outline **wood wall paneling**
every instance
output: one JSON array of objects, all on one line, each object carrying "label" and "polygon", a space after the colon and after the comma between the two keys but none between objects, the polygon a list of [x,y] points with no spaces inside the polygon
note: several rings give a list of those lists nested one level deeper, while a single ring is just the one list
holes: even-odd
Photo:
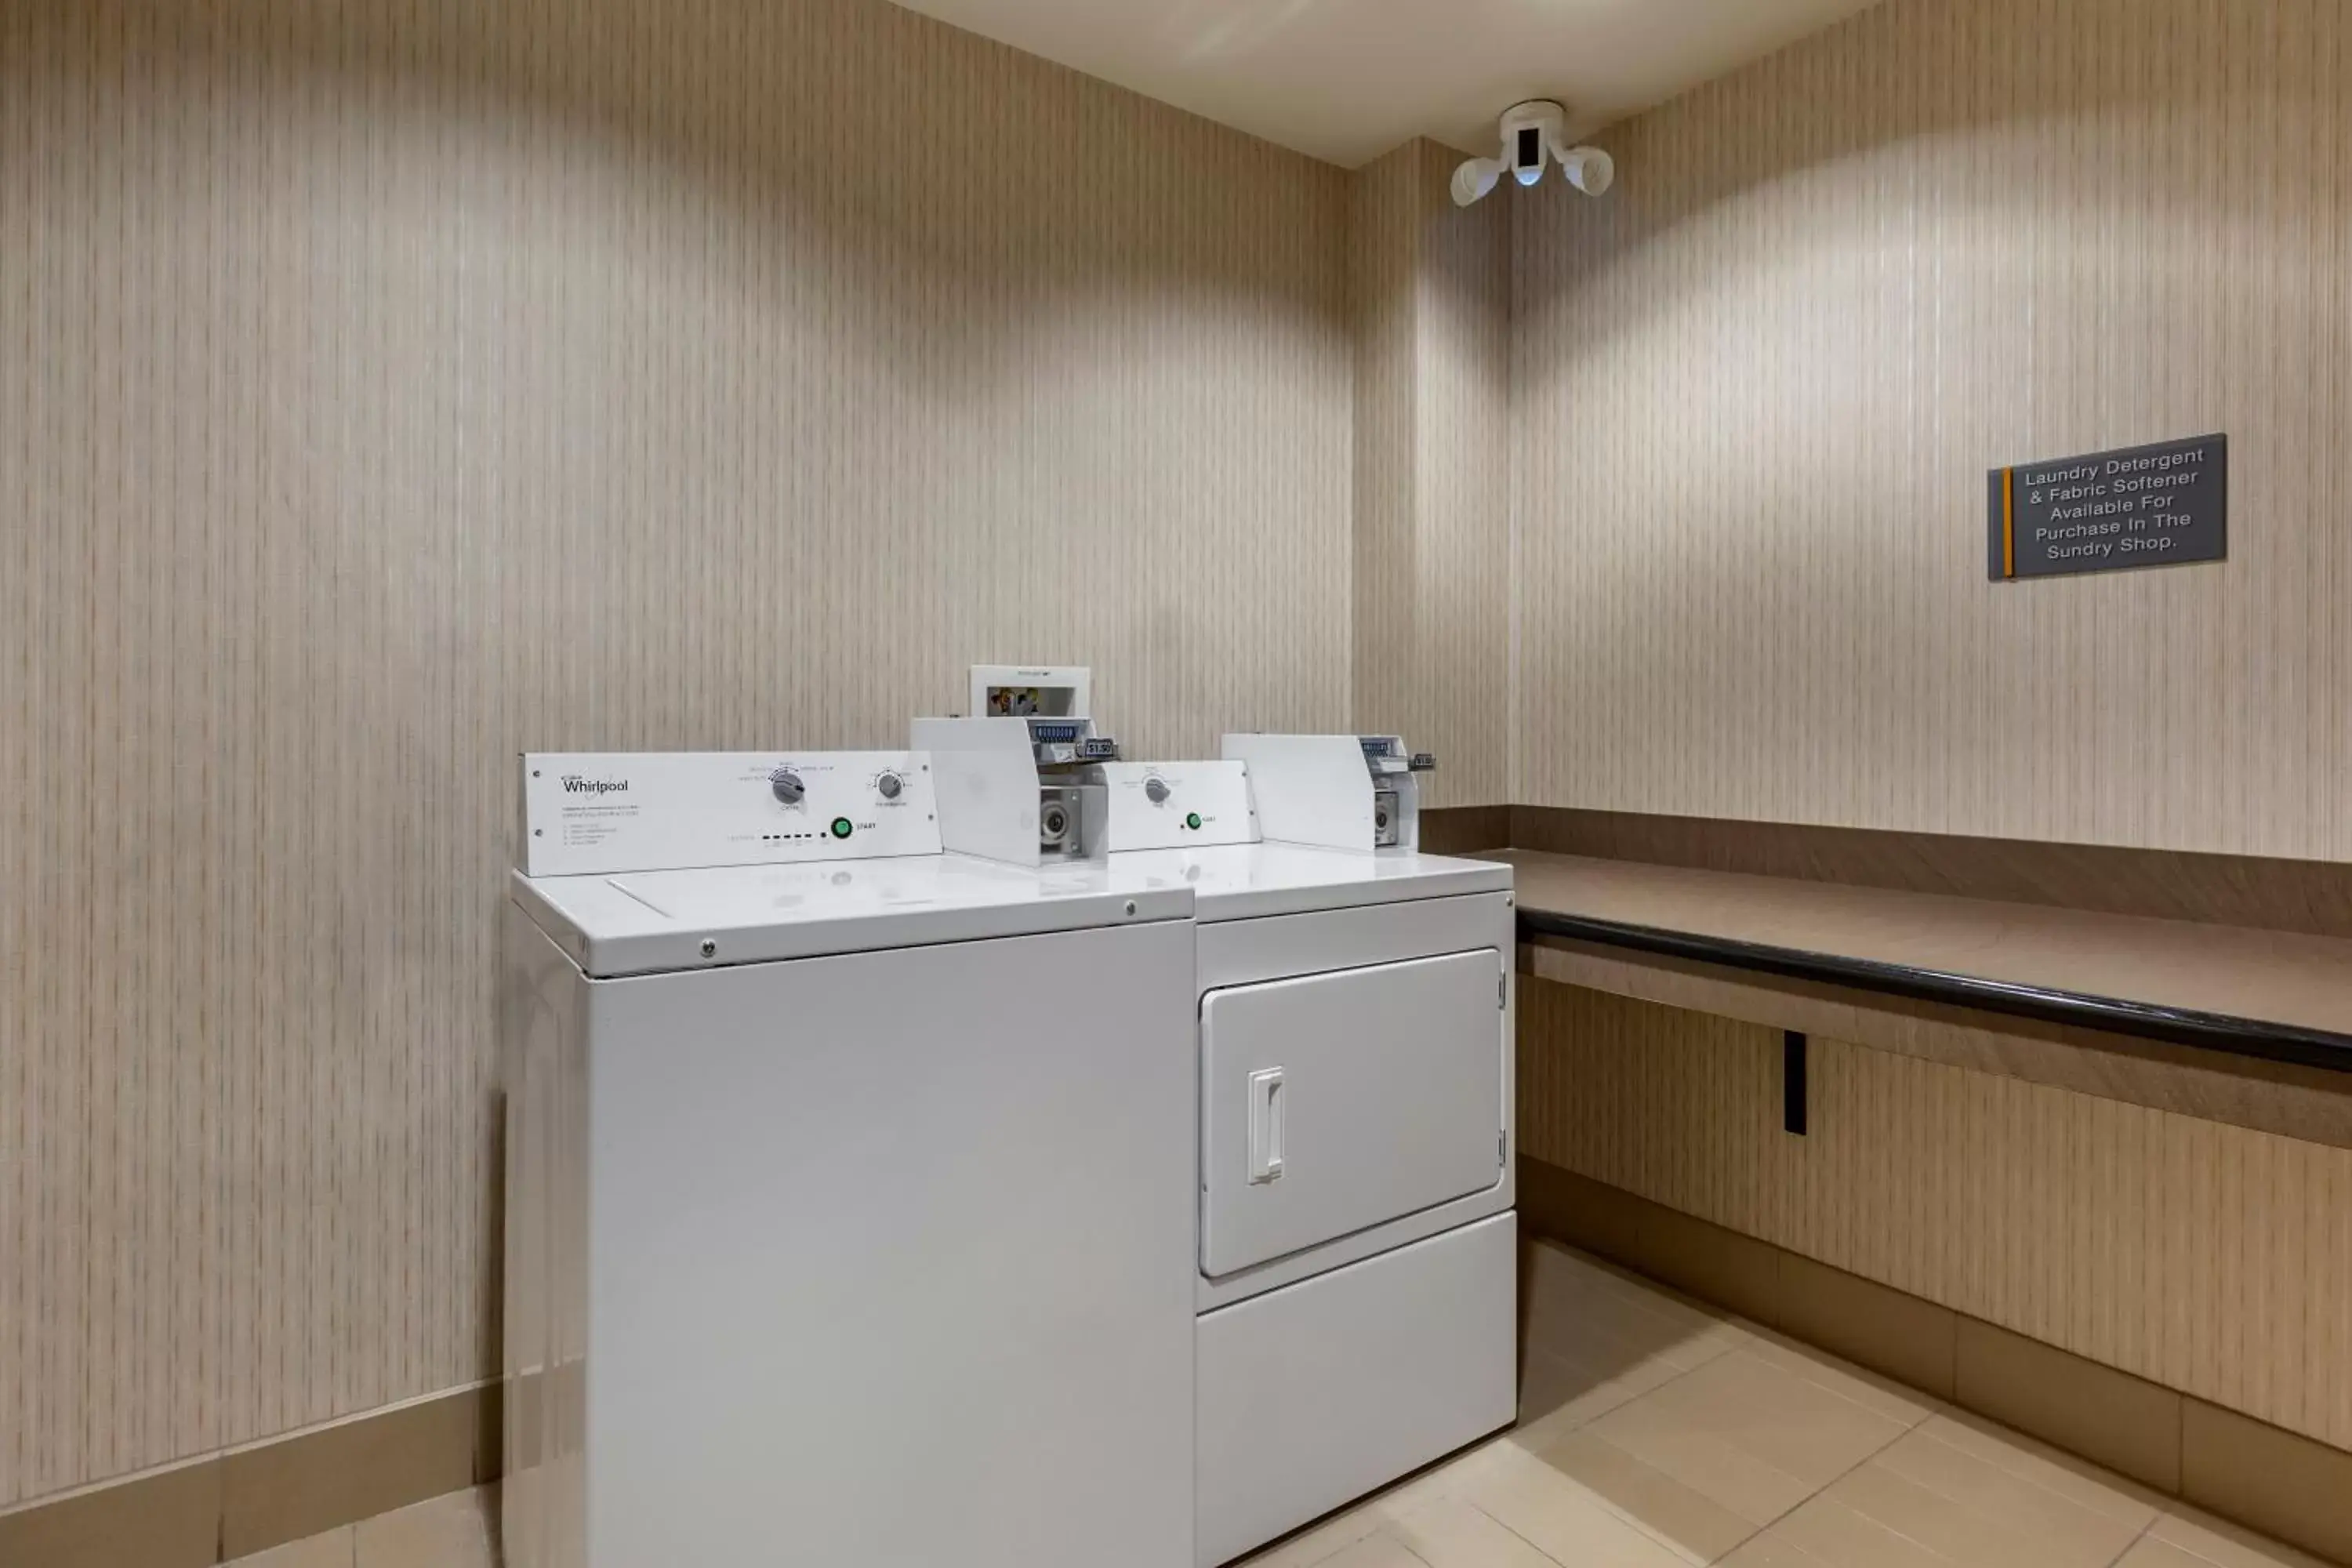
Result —
[{"label": "wood wall paneling", "polygon": [[1341,172],[869,0],[261,3],[218,7],[34,0],[0,8],[0,1506],[494,1375],[497,1181],[490,958],[519,750],[902,744],[907,717],[957,705],[968,661],[1054,657],[1093,664],[1103,710],[1139,754],[1206,754],[1225,727],[1332,730],[1350,723],[1352,360]]},{"label": "wood wall paneling", "polygon": [[1522,1152],[1590,1178],[2339,1448],[2352,1448],[2352,1152],[1815,1036],[1811,1042],[1811,1135],[1797,1139],[1780,1130],[1780,1029],[1539,980],[1521,987],[1518,1111]]},{"label": "wood wall paneling", "polygon": [[[1624,176],[1598,204],[1557,183],[1512,194],[1518,803],[2336,861],[2352,859],[2352,623],[2339,610],[2352,586],[2352,450],[2336,436],[2352,405],[2352,13],[2328,0],[1892,0],[1605,133]],[[2005,585],[1985,581],[1983,474],[2000,465],[2218,429],[2232,438],[2231,558],[2227,564]]]},{"label": "wood wall paneling", "polygon": [[1502,850],[1510,845],[1511,807],[1499,805],[1424,808],[1420,818],[1420,847],[1426,853],[1449,856],[1474,855]]},{"label": "wood wall paneling", "polygon": [[1522,974],[1733,1019],[1828,1037],[1999,1077],[2011,1077],[2078,1093],[2344,1149],[2352,1149],[2352,1073],[2181,1047],[2091,1028],[1908,998],[1549,936],[1521,943],[1517,964]]}]

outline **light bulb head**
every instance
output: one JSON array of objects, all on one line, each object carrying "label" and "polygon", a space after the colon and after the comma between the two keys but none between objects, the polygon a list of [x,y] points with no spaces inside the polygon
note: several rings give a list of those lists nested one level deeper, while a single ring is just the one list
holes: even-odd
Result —
[{"label": "light bulb head", "polygon": [[1453,176],[1450,188],[1456,205],[1466,207],[1490,193],[1497,182],[1502,166],[1497,160],[1475,158],[1459,164]]},{"label": "light bulb head", "polygon": [[1559,160],[1564,175],[1576,189],[1591,197],[1600,197],[1613,186],[1615,173],[1613,159],[1601,149],[1580,145],[1559,154]]}]

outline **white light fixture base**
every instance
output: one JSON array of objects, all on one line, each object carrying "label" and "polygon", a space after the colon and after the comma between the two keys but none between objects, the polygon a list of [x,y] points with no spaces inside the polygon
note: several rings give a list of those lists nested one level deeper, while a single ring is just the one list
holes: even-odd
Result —
[{"label": "white light fixture base", "polygon": [[1601,196],[1614,184],[1614,160],[1596,147],[1569,145],[1567,110],[1557,100],[1533,100],[1514,104],[1499,118],[1500,156],[1467,160],[1456,169],[1450,186],[1455,205],[1466,207],[1488,194],[1507,172],[1521,185],[1534,186],[1540,181],[1548,161],[1558,163],[1569,183],[1589,196]]}]

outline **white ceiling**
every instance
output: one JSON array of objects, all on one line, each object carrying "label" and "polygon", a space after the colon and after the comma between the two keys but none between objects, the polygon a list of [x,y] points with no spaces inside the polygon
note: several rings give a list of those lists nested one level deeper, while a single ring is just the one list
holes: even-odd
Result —
[{"label": "white ceiling", "polygon": [[1499,111],[1520,99],[1551,96],[1567,103],[1576,130],[1587,132],[1654,104],[1864,7],[1870,0],[900,0],[911,8],[1322,159],[1355,167],[1420,134],[1473,152],[1490,151]]}]

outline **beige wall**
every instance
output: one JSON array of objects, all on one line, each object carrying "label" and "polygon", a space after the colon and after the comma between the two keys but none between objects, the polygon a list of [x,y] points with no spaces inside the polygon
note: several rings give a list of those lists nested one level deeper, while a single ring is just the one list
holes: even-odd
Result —
[{"label": "beige wall", "polygon": [[[2352,98],[2344,89],[2352,14],[2331,0],[1894,0],[1607,134],[1623,172],[1617,194],[1595,205],[1555,184],[1513,197],[1514,281],[1519,802],[2326,858],[2352,858],[2352,450],[2340,430],[2352,402]],[[2232,559],[2225,564],[1995,587],[1985,580],[1984,473],[1992,466],[2216,430],[2231,437]]]},{"label": "beige wall", "polygon": [[[0,8],[0,1505],[483,1378],[495,1366],[495,1072],[488,956],[520,748],[891,743],[906,714],[955,705],[969,660],[1050,657],[1093,663],[1103,711],[1136,754],[1204,751],[1223,727],[1395,727],[1444,755],[1437,802],[1566,805],[2344,857],[2352,533],[2339,515],[2352,116],[2336,85],[2351,24],[2313,0],[1900,0],[1623,129],[1621,193],[1596,205],[1553,184],[1455,213],[1443,188],[1454,155],[1420,142],[1351,177],[870,0],[169,4],[26,0]],[[1994,590],[1981,580],[1981,470],[2074,447],[2227,427],[2236,446],[2236,557],[2227,567]]]},{"label": "beige wall", "polygon": [[494,1065],[489,953],[520,748],[901,744],[906,716],[959,703],[967,661],[1055,657],[1095,665],[1102,710],[1139,752],[1200,751],[1225,726],[1332,728],[1349,723],[1352,351],[1345,300],[1345,174],[869,0],[170,5],[57,0],[0,6],[0,1504],[478,1379],[495,1370]]},{"label": "beige wall", "polygon": [[1417,139],[1357,173],[1351,185],[1347,250],[1356,326],[1354,709],[1364,729],[1404,734],[1414,747],[1437,752],[1442,764],[1426,804],[1445,806],[1509,803],[1509,265],[1507,202],[1489,201],[1465,211],[1453,205],[1446,184],[1461,154]]}]

